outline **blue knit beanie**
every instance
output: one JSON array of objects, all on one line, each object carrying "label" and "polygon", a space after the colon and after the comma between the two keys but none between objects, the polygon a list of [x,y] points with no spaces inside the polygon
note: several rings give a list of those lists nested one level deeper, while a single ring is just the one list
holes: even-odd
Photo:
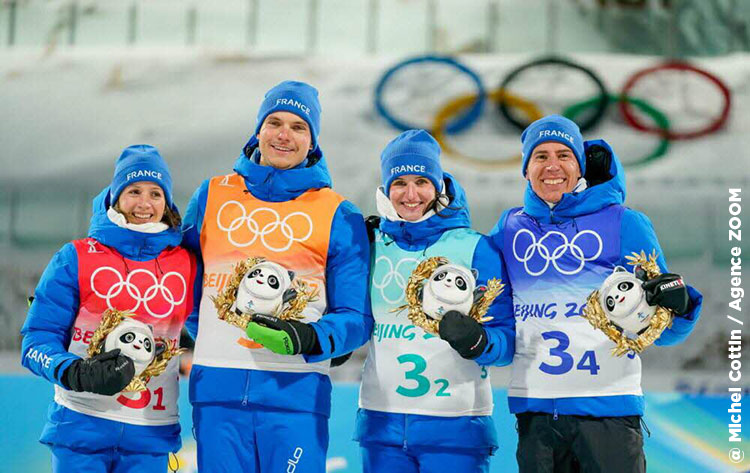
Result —
[{"label": "blue knit beanie", "polygon": [[312,152],[316,150],[319,133],[321,108],[318,98],[318,90],[306,83],[294,81],[284,81],[272,88],[266,93],[257,115],[257,121],[254,135],[258,134],[267,116],[275,112],[282,111],[293,113],[306,121],[310,129],[312,140]]},{"label": "blue knit beanie", "polygon": [[560,115],[549,115],[533,122],[525,129],[521,136],[523,154],[522,169],[522,175],[526,177],[526,171],[530,157],[534,149],[540,144],[551,141],[560,143],[570,148],[576,157],[580,168],[581,175],[585,175],[585,155],[582,135],[576,123]]},{"label": "blue knit beanie", "polygon": [[171,208],[173,204],[172,197],[172,179],[166,163],[156,148],[149,145],[134,145],[125,148],[116,163],[112,182],[110,186],[110,204],[114,205],[122,192],[127,186],[133,183],[143,181],[153,182],[160,186],[164,192],[167,205]]},{"label": "blue knit beanie", "polygon": [[419,175],[428,178],[434,185],[437,193],[442,192],[443,173],[440,163],[440,147],[436,140],[425,130],[413,129],[402,133],[386,145],[381,155],[381,170],[382,180],[386,195],[388,195],[391,183],[397,178],[404,175]]}]

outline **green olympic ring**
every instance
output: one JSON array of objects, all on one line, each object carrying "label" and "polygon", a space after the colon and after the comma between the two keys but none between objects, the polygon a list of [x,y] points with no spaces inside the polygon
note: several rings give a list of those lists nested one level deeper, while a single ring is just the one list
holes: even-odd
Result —
[{"label": "green olympic ring", "polygon": [[[669,147],[670,141],[668,138],[670,124],[666,115],[641,99],[615,95],[608,95],[610,103],[625,101],[633,105],[652,118],[654,122],[660,131],[660,140],[656,147],[651,153],[636,160],[623,163],[623,166],[631,167],[640,166],[655,160],[665,155]],[[575,121],[575,117],[584,110],[597,105],[600,101],[600,97],[596,97],[569,106],[563,110],[562,115],[570,119]]]}]

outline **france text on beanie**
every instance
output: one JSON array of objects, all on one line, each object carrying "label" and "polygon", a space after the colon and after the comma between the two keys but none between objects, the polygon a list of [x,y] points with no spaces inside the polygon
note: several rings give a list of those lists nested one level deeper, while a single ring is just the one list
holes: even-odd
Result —
[{"label": "france text on beanie", "polygon": [[172,179],[166,163],[156,148],[149,145],[134,145],[125,148],[116,163],[112,182],[110,186],[110,204],[114,205],[122,192],[127,186],[136,182],[144,181],[153,182],[160,186],[164,192],[167,205],[172,207]]},{"label": "france text on beanie", "polygon": [[386,145],[381,155],[381,175],[385,193],[388,194],[391,183],[397,178],[404,175],[420,175],[429,179],[435,187],[437,193],[442,191],[443,173],[440,163],[440,147],[436,140],[425,130],[413,129],[402,133]]},{"label": "france text on beanie", "polygon": [[256,126],[254,134],[258,134],[265,119],[274,112],[283,111],[292,113],[303,119],[310,128],[313,151],[317,148],[317,142],[319,134],[321,109],[318,97],[318,90],[306,83],[294,81],[284,81],[274,87],[267,92],[258,112]]},{"label": "france text on beanie", "polygon": [[563,144],[571,149],[576,157],[581,171],[581,175],[585,174],[585,157],[583,139],[578,126],[575,122],[559,115],[549,115],[533,122],[525,129],[521,136],[523,154],[522,173],[525,176],[530,157],[534,149],[540,144],[551,141]]}]

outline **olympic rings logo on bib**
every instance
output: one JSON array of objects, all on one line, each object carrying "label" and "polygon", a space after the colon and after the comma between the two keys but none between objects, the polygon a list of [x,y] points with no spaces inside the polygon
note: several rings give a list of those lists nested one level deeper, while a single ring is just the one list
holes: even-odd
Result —
[{"label": "olympic rings logo on bib", "polygon": [[[153,317],[161,319],[170,316],[176,307],[183,303],[187,295],[187,284],[182,275],[177,272],[172,271],[165,274],[159,279],[150,271],[143,269],[137,269],[128,273],[127,277],[123,279],[122,274],[114,268],[104,265],[93,272],[90,279],[91,290],[99,297],[104,299],[109,309],[130,312],[135,312],[142,306],[145,311]],[[137,285],[133,282],[140,274],[145,276],[145,281],[150,284],[143,294],[140,290],[146,286],[143,284]],[[99,290],[114,278],[106,276],[111,273],[115,276],[115,281],[104,291]],[[125,307],[120,304],[131,298],[136,303],[131,307]],[[159,302],[159,307],[170,306],[165,312],[155,310],[152,306]],[[171,284],[169,288],[166,283],[171,279],[177,278],[181,287]],[[179,289],[180,298],[176,299],[174,289]],[[111,302],[117,297],[117,306]]]},{"label": "olympic rings logo on bib", "polygon": [[[394,266],[391,260],[385,256],[381,256],[375,260],[373,275],[373,286],[380,291],[382,299],[391,304],[398,304],[404,300],[405,295],[404,291],[411,271],[419,262],[416,258],[406,258],[402,259]],[[379,261],[385,261],[389,269],[376,282],[376,277],[381,273],[377,270]],[[393,294],[394,290],[398,290],[398,297],[394,299],[388,296]],[[392,283],[396,283],[394,288]]]},{"label": "olympic rings logo on bib", "polygon": [[[312,219],[306,214],[302,212],[292,212],[282,218],[276,210],[265,207],[256,208],[248,214],[244,206],[236,201],[227,201],[219,209],[217,216],[217,225],[219,229],[227,233],[228,240],[234,247],[243,248],[251,245],[259,239],[265,248],[274,252],[283,252],[289,249],[294,242],[303,242],[311,237],[313,230]],[[221,216],[233,219],[226,225]],[[239,208],[239,212],[229,210],[228,206]],[[292,223],[298,224],[294,227]],[[228,213],[233,214],[228,217]]]},{"label": "olympic rings logo on bib", "polygon": [[[591,230],[584,230],[578,233],[569,241],[564,233],[557,231],[549,231],[537,241],[536,236],[527,229],[520,229],[514,236],[512,246],[513,255],[518,262],[523,263],[527,273],[532,276],[538,276],[546,272],[551,264],[560,273],[564,275],[573,275],[578,273],[584,268],[585,262],[594,260],[600,256],[603,250],[603,243],[600,235]],[[578,245],[580,239],[586,235],[591,235],[595,240],[595,244],[584,245],[585,249]],[[527,233],[531,243],[521,251],[523,241],[519,245],[519,237]],[[553,249],[544,244],[549,239],[554,241],[555,237],[561,241],[559,245]],[[543,259],[543,265],[539,268],[533,263]],[[557,262],[561,259],[569,264],[563,265]]]}]

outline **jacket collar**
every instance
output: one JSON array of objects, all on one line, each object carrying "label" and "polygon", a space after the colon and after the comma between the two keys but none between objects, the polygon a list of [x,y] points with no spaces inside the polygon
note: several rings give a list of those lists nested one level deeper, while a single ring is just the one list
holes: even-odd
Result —
[{"label": "jacket collar", "polygon": [[331,187],[331,180],[322,151],[317,147],[302,164],[292,169],[280,170],[270,166],[261,165],[256,162],[258,139],[254,135],[246,146],[243,153],[236,159],[233,170],[243,177],[248,190],[253,196],[261,200],[271,202],[280,202],[292,200],[309,190],[327,187]]},{"label": "jacket collar", "polygon": [[[124,257],[136,260],[146,260],[156,258],[161,252],[170,247],[175,247],[180,245],[182,237],[179,227],[171,228],[158,233],[143,233],[120,227],[110,220],[106,213],[111,204],[109,196],[110,190],[108,186],[98,195],[93,199],[93,210],[88,235],[103,244],[116,250]],[[178,212],[177,208],[173,203],[172,210]]]}]

